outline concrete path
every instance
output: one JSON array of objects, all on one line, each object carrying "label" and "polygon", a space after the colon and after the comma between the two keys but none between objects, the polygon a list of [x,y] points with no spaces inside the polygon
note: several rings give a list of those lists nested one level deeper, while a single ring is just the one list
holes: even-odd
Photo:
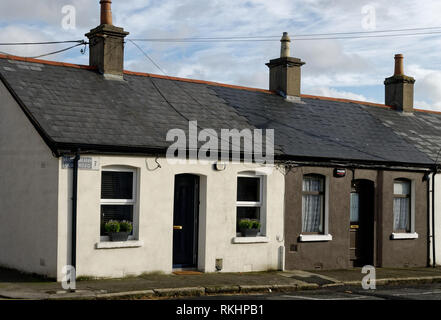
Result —
[{"label": "concrete path", "polygon": [[[59,283],[48,281],[27,275],[22,275],[14,271],[0,269],[0,298],[15,299],[135,299],[143,298],[148,299],[235,294],[243,294],[285,292],[290,292],[338,287],[349,285],[361,286],[361,281],[365,275],[361,273],[361,269],[333,271],[315,271],[311,272],[303,271],[248,273],[238,273],[228,274],[224,273],[180,275],[147,274],[142,276],[122,279],[77,281],[77,290],[73,292],[66,292]],[[376,269],[377,285],[386,285],[416,283],[432,283],[441,282],[441,269],[425,268],[417,268],[413,269]]]}]

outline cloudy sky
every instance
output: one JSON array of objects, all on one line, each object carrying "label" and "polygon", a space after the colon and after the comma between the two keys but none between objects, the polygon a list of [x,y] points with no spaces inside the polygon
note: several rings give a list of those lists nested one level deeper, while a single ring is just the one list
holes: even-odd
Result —
[{"label": "cloudy sky", "polygon": [[[440,27],[441,1],[437,0],[416,1],[412,0],[367,1],[361,0],[183,0],[113,0],[114,24],[130,32],[130,38],[230,37],[235,36],[281,36],[285,30],[292,36],[306,34],[348,32],[400,29],[434,27]],[[300,58],[307,63],[303,68],[302,93],[370,101],[382,103],[384,99],[384,78],[393,74],[394,53],[405,54],[405,74],[416,77],[415,98],[416,107],[441,111],[441,34],[414,37],[297,41],[292,42],[292,56]],[[261,88],[268,88],[268,70],[264,63],[280,55],[280,42],[268,42],[164,43],[139,43],[170,76],[186,77]],[[44,41],[85,39],[84,34],[99,24],[99,0],[1,0],[0,5],[0,42]],[[129,41],[126,46],[125,68],[129,70],[160,73]],[[16,47],[0,46],[0,51],[25,56],[33,56],[65,47],[58,46]],[[88,64],[88,56],[80,54],[80,47],[66,53],[50,57],[46,59]],[[76,12],[75,28],[67,30],[63,27],[63,21],[67,21],[63,6],[73,6]],[[370,17],[375,8],[375,26]]]}]

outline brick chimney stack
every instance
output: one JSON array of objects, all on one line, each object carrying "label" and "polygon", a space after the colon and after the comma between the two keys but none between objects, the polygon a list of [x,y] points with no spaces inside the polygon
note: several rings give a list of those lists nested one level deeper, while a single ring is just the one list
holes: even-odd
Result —
[{"label": "brick chimney stack", "polygon": [[124,31],[124,29],[112,25],[112,21],[111,0],[100,0],[101,10],[101,24],[97,27],[85,35],[89,38],[90,57],[89,62],[90,66],[96,67],[101,74],[110,79],[122,79],[124,67],[124,39],[129,33]]},{"label": "brick chimney stack", "polygon": [[301,68],[305,63],[297,58],[290,57],[290,46],[291,40],[287,32],[284,32],[281,41],[281,54],[280,58],[271,60],[270,62],[266,64],[270,70],[270,82],[269,86],[271,91],[274,91],[285,97],[287,101],[296,102],[300,102],[301,86]]},{"label": "brick chimney stack", "polygon": [[404,74],[404,69],[403,64],[404,56],[401,54],[395,54],[395,69],[393,77],[386,78],[384,82],[385,86],[385,104],[394,107],[396,110],[408,113],[412,113],[414,104],[414,87],[415,79]]}]

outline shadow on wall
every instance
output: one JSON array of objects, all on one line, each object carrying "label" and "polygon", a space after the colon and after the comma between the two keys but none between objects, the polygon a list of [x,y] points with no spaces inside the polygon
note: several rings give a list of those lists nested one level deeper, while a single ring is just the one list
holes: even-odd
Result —
[{"label": "shadow on wall", "polygon": [[4,283],[15,282],[15,283],[22,282],[53,282],[56,280],[50,278],[34,274],[27,273],[21,272],[17,270],[5,268],[0,267],[0,283]]}]

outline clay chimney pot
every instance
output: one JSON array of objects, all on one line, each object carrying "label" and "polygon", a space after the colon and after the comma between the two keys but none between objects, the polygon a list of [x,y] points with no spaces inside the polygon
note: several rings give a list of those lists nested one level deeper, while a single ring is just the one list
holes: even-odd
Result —
[{"label": "clay chimney pot", "polygon": [[281,42],[281,58],[285,58],[290,56],[290,44],[291,40],[287,32],[284,32],[283,35],[282,39],[280,40]]},{"label": "clay chimney pot", "polygon": [[113,23],[112,20],[112,16],[111,5],[112,1],[110,0],[102,0],[100,1],[101,7],[101,25],[105,24],[110,25],[114,24]]},{"label": "clay chimney pot", "polygon": [[404,71],[403,62],[404,56],[401,54],[396,54],[395,57],[395,70],[394,75],[404,75]]}]

